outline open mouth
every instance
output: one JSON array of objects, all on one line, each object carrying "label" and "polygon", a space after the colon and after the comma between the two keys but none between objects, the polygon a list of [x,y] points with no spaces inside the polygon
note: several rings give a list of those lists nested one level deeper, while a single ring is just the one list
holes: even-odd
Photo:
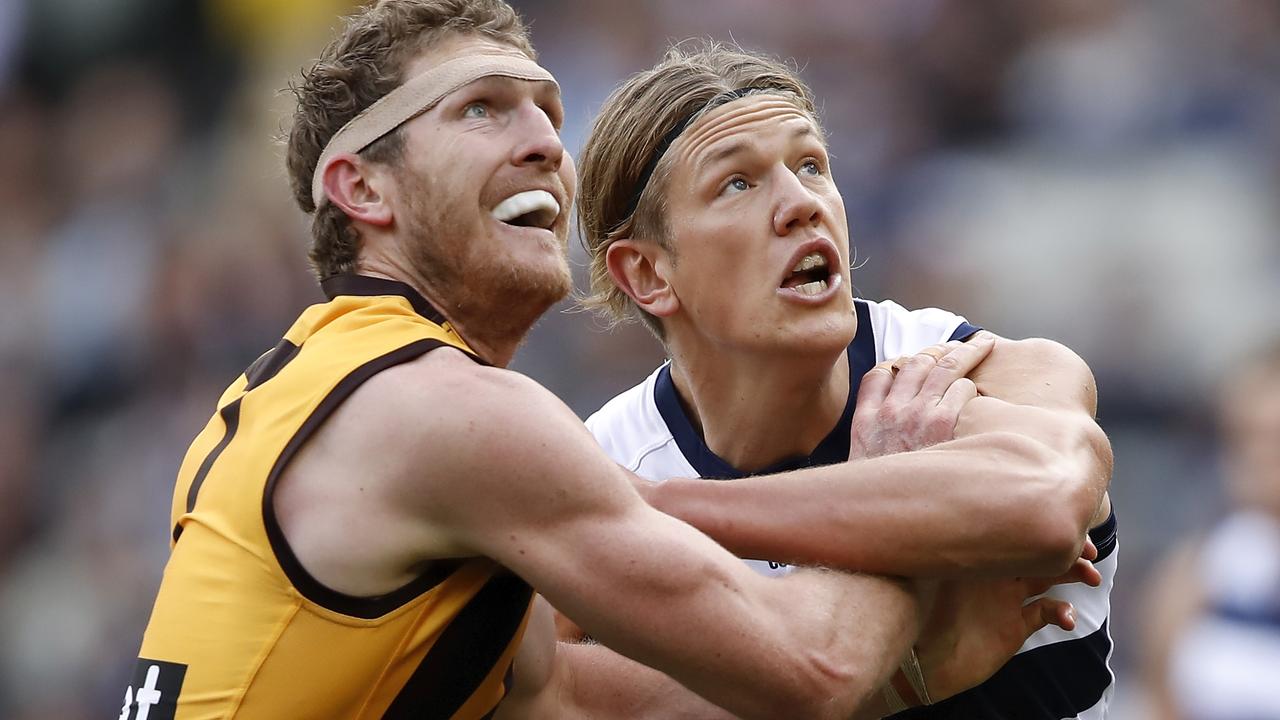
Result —
[{"label": "open mouth", "polygon": [[560,214],[560,205],[552,194],[544,190],[531,190],[515,194],[502,201],[491,211],[491,215],[501,222],[516,227],[527,227],[551,230]]},{"label": "open mouth", "polygon": [[803,256],[795,265],[781,283],[780,288],[795,290],[799,295],[814,296],[822,294],[834,282],[828,259],[824,253],[815,250]]}]

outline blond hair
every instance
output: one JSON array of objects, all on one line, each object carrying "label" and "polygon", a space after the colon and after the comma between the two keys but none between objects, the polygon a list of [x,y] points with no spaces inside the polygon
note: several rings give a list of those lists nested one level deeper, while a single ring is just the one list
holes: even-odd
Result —
[{"label": "blond hair", "polygon": [[633,318],[641,320],[660,340],[664,337],[658,319],[642,311],[612,281],[604,258],[611,243],[623,237],[651,241],[674,253],[666,220],[665,189],[673,160],[670,155],[662,156],[652,168],[656,156],[665,151],[664,144],[703,114],[736,97],[762,92],[787,96],[818,125],[813,96],[794,68],[772,57],[708,40],[675,44],[656,67],[632,76],[606,99],[585,144],[579,162],[580,181],[577,209],[582,242],[590,257],[590,292],[579,302],[610,317],[615,324]]}]

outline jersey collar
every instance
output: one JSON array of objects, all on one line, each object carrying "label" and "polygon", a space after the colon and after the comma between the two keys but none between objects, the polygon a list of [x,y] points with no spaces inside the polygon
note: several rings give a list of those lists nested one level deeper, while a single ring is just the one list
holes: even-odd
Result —
[{"label": "jersey collar", "polygon": [[320,282],[321,287],[327,298],[332,300],[339,296],[379,296],[394,295],[404,297],[418,314],[437,324],[443,325],[446,321],[442,314],[412,287],[405,283],[389,279],[349,273],[344,273],[328,277]]},{"label": "jersey collar", "polygon": [[702,478],[728,479],[782,472],[806,467],[831,464],[848,460],[852,417],[861,377],[876,364],[874,333],[867,304],[861,300],[855,300],[855,310],[857,314],[857,329],[855,337],[846,352],[849,365],[849,392],[845,407],[835,426],[810,454],[788,458],[763,469],[750,473],[741,472],[711,450],[685,412],[672,379],[669,363],[660,368],[654,390],[655,401],[658,409],[683,455]]}]

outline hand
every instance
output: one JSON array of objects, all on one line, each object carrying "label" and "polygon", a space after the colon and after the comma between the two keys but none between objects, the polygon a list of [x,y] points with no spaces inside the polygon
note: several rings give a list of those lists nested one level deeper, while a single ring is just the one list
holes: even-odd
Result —
[{"label": "hand", "polygon": [[1085,551],[1068,572],[1054,578],[974,579],[944,581],[938,589],[933,610],[917,643],[917,651],[931,700],[935,702],[967,690],[986,680],[1008,661],[1033,633],[1050,624],[1069,630],[1075,627],[1074,609],[1068,602],[1048,597],[1038,597],[1055,585],[1082,582],[1095,588],[1101,584],[1101,576],[1090,561],[1098,553],[1091,543],[1086,543]]},{"label": "hand", "polygon": [[958,418],[965,404],[977,395],[976,385],[965,377],[989,354],[995,343],[995,335],[980,331],[970,342],[953,341],[929,347],[913,356],[881,363],[864,375],[859,390],[852,422],[850,458],[857,459],[919,449],[952,439]]}]

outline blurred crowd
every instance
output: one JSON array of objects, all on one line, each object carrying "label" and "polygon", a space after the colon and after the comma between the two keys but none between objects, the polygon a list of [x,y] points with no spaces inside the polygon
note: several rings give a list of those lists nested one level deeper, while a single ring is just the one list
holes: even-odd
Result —
[{"label": "blurred crowd", "polygon": [[[1142,629],[1166,593],[1143,593],[1151,565],[1167,546],[1200,537],[1227,512],[1218,396],[1245,358],[1280,335],[1280,5],[1271,0],[859,0],[652,0],[513,0],[531,25],[542,62],[560,79],[566,106],[565,146],[576,152],[601,101],[622,78],[654,63],[671,40],[708,35],[794,60],[819,97],[858,260],[853,282],[862,296],[951,309],[1004,336],[1052,336],[1083,354],[1099,378],[1102,420],[1118,459],[1113,488],[1123,548],[1113,610],[1118,720],[1162,717],[1139,683]],[[117,712],[167,554],[172,481],[188,442],[207,419],[222,388],[277,339],[302,308],[321,297],[306,265],[307,221],[289,200],[280,136],[288,130],[289,80],[317,54],[349,0],[6,0],[0,6],[0,357],[0,385],[0,718],[101,718]],[[636,327],[613,330],[567,303],[540,323],[514,365],[552,389],[584,416],[662,359],[658,345]],[[1269,610],[1280,619],[1280,588]]]}]

